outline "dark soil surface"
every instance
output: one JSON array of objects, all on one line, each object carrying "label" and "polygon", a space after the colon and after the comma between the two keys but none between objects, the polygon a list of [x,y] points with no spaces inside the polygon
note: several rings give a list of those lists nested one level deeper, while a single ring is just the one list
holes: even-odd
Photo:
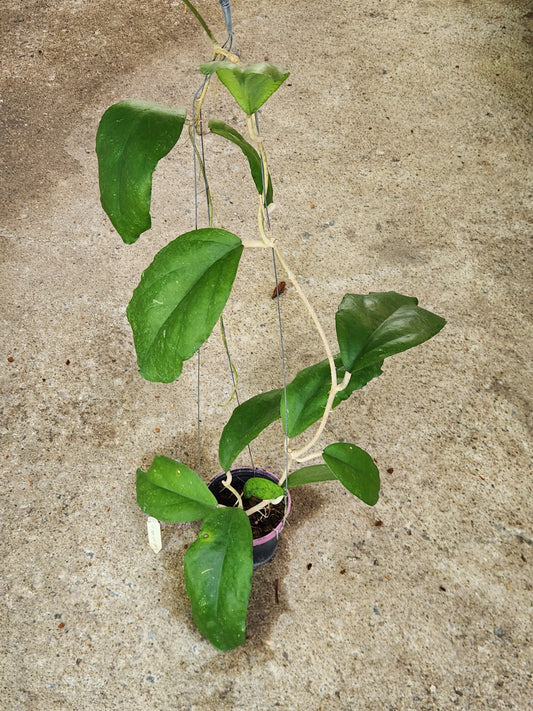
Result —
[{"label": "dark soil surface", "polygon": [[[266,535],[276,528],[278,524],[282,521],[285,511],[285,503],[283,501],[275,505],[270,504],[265,508],[251,515],[249,519],[251,525],[253,538],[256,539]],[[219,503],[229,507],[232,507],[236,505],[235,495],[221,483],[218,486],[214,485],[209,485]],[[246,478],[235,476],[232,481],[232,485],[238,493],[242,495]],[[249,498],[243,497],[243,506],[245,510],[252,508],[261,502],[255,497]]]}]

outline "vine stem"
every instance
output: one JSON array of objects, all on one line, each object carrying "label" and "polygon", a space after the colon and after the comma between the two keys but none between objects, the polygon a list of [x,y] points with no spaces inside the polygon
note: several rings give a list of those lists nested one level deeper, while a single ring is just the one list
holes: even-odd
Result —
[{"label": "vine stem", "polygon": [[[208,76],[194,102],[191,140],[195,154],[201,165],[202,170],[205,178],[205,167],[194,140],[194,132],[202,135],[201,128],[201,109],[206,96],[210,81]],[[233,63],[240,64],[240,57],[220,46],[203,18],[194,6],[189,0],[183,0],[185,5],[189,8],[213,43],[214,60],[221,56]],[[265,219],[265,195],[263,195],[262,207],[258,218],[260,226],[261,241],[251,241],[245,244],[246,247],[260,248],[271,247],[275,252],[283,265],[284,263],[275,245],[267,237],[264,229]],[[248,132],[259,147],[264,173],[264,185],[268,184],[268,168],[266,154],[259,134],[251,119],[248,115],[247,120]],[[228,471],[222,484],[236,497],[239,508],[244,509],[242,497],[232,485],[232,473]],[[283,501],[283,496],[273,499],[265,500],[247,510],[246,514],[250,516],[271,504],[275,505]],[[316,315],[298,284],[297,289],[311,313],[320,332],[321,328]],[[212,223],[211,199],[208,188],[208,210],[210,214],[210,227]],[[288,468],[278,484],[282,485],[288,475]],[[294,276],[288,276],[296,287],[297,282]],[[324,341],[327,349],[329,349],[324,335]],[[284,266],[286,272],[288,267]]]},{"label": "vine stem", "polygon": [[[337,373],[332,351],[324,331],[316,313],[292,270],[288,265],[274,239],[267,236],[267,229],[270,230],[266,200],[266,187],[269,181],[268,161],[261,136],[259,132],[255,115],[248,115],[247,120],[247,128],[250,139],[257,145],[262,163],[263,193],[260,198],[257,223],[261,240],[248,241],[245,246],[249,248],[271,248],[298,294],[313,322],[324,348],[330,369],[331,385],[326,406],[317,430],[312,438],[302,447],[296,450],[287,449],[288,458],[285,471],[279,482],[280,486],[286,482],[292,461],[302,462],[317,457],[319,452],[304,456],[315,444],[324,430],[337,393],[346,387],[352,374],[346,373],[342,383],[337,384]],[[214,46],[214,59],[221,56],[233,63],[240,63],[239,57],[219,45],[203,18],[189,0],[183,0],[202,26]],[[193,121],[193,132],[199,129],[201,107],[204,101],[209,83],[208,78],[195,102]],[[242,499],[231,485],[231,473],[227,472],[224,484],[236,497],[242,509]],[[263,502],[245,512],[249,516],[271,503],[279,503],[277,499]]]},{"label": "vine stem", "polygon": [[[318,440],[322,433],[326,425],[330,413],[333,408],[333,404],[336,394],[344,389],[348,384],[352,373],[346,372],[344,377],[340,384],[335,384],[335,387],[331,389],[323,416],[318,429],[313,437],[304,447],[290,452],[291,459],[300,463],[307,461],[321,455],[321,452],[315,453],[306,457],[302,456],[310,449],[311,449]],[[335,382],[336,380],[336,370],[335,372]]]},{"label": "vine stem", "polygon": [[227,50],[215,43],[214,50],[215,56],[219,56],[218,55],[226,57],[229,61],[235,64],[241,64],[241,61],[238,55]]},{"label": "vine stem", "polygon": [[293,458],[299,463],[303,463],[309,461],[310,461],[319,457],[322,455],[322,451],[316,451],[305,456],[297,458]]},{"label": "vine stem", "polygon": [[225,480],[222,483],[224,487],[228,489],[236,498],[238,503],[239,508],[243,509],[243,504],[241,496],[232,485],[232,476],[231,471],[227,471]]},{"label": "vine stem", "polygon": [[269,505],[275,505],[281,502],[284,498],[283,495],[275,499],[264,500],[249,509],[245,510],[245,512],[249,517],[258,511],[261,510]]},{"label": "vine stem", "polygon": [[[264,245],[272,248],[277,258],[299,296],[310,316],[314,324],[324,348],[325,353],[329,364],[331,377],[331,385],[325,409],[318,428],[313,437],[300,449],[293,451],[289,448],[289,470],[291,461],[299,461],[302,456],[311,449],[320,437],[326,425],[336,394],[345,387],[351,375],[347,373],[341,384],[337,385],[337,373],[332,351],[322,326],[314,309],[302,288],[296,276],[285,260],[274,239],[268,237],[266,230],[267,223],[264,193],[260,198],[258,213],[258,230]],[[247,127],[249,136],[257,145],[263,165],[263,186],[268,185],[269,175],[268,164],[262,138],[257,129],[257,125],[251,116],[247,116]],[[282,485],[288,476],[287,470],[278,484]],[[255,246],[252,242],[249,246]]]}]

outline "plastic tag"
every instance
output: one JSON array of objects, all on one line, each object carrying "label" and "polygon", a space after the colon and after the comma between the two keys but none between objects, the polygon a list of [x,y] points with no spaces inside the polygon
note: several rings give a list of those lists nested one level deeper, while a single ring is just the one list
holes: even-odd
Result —
[{"label": "plastic tag", "polygon": [[152,517],[148,517],[147,522],[147,529],[149,546],[156,554],[160,552],[162,548],[161,533],[161,527],[159,522],[156,518]]}]

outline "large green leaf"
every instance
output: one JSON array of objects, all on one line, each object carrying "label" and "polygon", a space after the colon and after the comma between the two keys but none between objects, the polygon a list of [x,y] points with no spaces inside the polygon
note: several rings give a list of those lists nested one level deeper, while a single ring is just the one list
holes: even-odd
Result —
[{"label": "large green leaf", "polygon": [[206,485],[196,473],[183,464],[164,456],[156,456],[147,472],[137,469],[137,501],[141,509],[146,513],[162,521],[174,523],[200,520],[217,508],[217,500]]},{"label": "large green leaf", "polygon": [[150,207],[152,184],[152,174],[159,160],[168,154],[179,138],[186,118],[186,111],[182,109],[173,109],[158,104],[140,101],[122,101],[110,107],[104,114],[99,125],[96,138],[96,151],[98,158],[101,204],[123,241],[130,244],[136,241],[140,234],[151,227]]},{"label": "large green leaf", "polygon": [[[240,148],[247,159],[249,164],[253,180],[259,193],[263,195],[263,176],[261,160],[260,156],[256,149],[247,141],[243,137],[240,133],[221,120],[210,120],[208,125],[211,132],[221,136],[232,142]],[[273,199],[273,192],[271,179],[269,175],[268,188],[266,198],[267,204],[271,204]]]},{"label": "large green leaf", "polygon": [[293,488],[300,485],[325,481],[337,480],[337,478],[326,464],[312,465],[297,470],[289,475],[287,482],[288,488]]},{"label": "large green leaf", "polygon": [[370,455],[355,445],[347,443],[336,443],[326,447],[323,451],[323,457],[326,464],[338,480],[353,494],[369,505],[373,505],[378,501],[380,488],[379,472]]},{"label": "large green leaf", "polygon": [[279,389],[257,395],[240,404],[234,410],[221,435],[219,446],[219,461],[224,471],[228,471],[240,452],[265,429],[280,416],[280,398],[283,391]]},{"label": "large green leaf", "polygon": [[233,648],[245,642],[245,625],[253,568],[253,544],[251,527],[247,515],[242,509],[223,507],[210,514],[203,522],[198,538],[188,549],[185,556],[185,580],[187,593],[191,601],[194,620],[199,630],[217,649],[225,651]]},{"label": "large green leaf", "polygon": [[441,330],[445,324],[445,320],[433,313],[419,307],[417,298],[404,296],[395,292],[384,292],[365,295],[345,294],[336,315],[337,336],[343,363],[346,370],[352,372],[383,362],[384,358],[403,351],[420,344],[429,339]]},{"label": "large green leaf", "polygon": [[145,270],[126,311],[132,328],[140,373],[146,380],[159,382],[171,382],[181,375],[183,361],[191,357],[208,337],[217,322],[229,296],[243,249],[242,241],[235,235],[222,229],[206,228],[186,233],[171,242],[158,253],[150,266]]},{"label": "large green leaf", "polygon": [[[226,472],[233,463],[240,452],[266,428],[281,416],[284,428],[290,438],[298,435],[322,417],[328,398],[331,384],[329,362],[324,360],[299,372],[295,378],[287,387],[287,404],[288,426],[285,425],[285,402],[282,389],[273,390],[253,397],[236,407],[222,433],[219,446],[219,462]],[[361,388],[382,372],[379,365],[375,365],[353,374],[347,386],[335,396],[333,408],[345,400],[356,390]],[[345,374],[339,354],[335,358],[338,383],[342,380]]]},{"label": "large green leaf", "polygon": [[248,116],[255,113],[263,104],[279,87],[290,74],[275,66],[265,63],[254,64],[246,67],[226,61],[214,61],[200,66],[200,71],[205,74],[210,74],[216,72],[218,77]]},{"label": "large green leaf", "polygon": [[[328,360],[324,360],[299,372],[293,380],[287,387],[287,418],[285,414],[285,403],[281,398],[280,411],[285,431],[289,437],[294,437],[303,432],[311,425],[322,417],[327,403],[331,385],[331,373]],[[356,390],[361,388],[371,380],[381,374],[381,363],[378,362],[353,374],[347,386],[334,397],[333,408],[345,400]],[[346,372],[342,364],[340,354],[334,357],[337,375],[337,383],[341,382]]]}]

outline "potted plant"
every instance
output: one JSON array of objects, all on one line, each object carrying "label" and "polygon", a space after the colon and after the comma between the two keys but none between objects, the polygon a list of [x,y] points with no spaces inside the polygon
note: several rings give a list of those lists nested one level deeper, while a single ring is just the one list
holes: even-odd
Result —
[{"label": "potted plant", "polygon": [[[137,101],[122,101],[108,108],[100,122],[96,141],[102,206],[125,243],[131,244],[151,226],[150,205],[153,172],[159,160],[173,148],[186,125],[207,194],[207,226],[185,232],[160,250],[143,273],[126,311],[131,324],[140,374],[148,381],[170,383],[179,379],[184,363],[198,351],[221,319],[243,253],[268,248],[314,323],[324,347],[324,360],[301,370],[293,380],[236,405],[221,432],[218,455],[222,472],[208,485],[186,465],[162,455],[155,457],[148,471],[137,471],[137,502],[148,517],[149,534],[153,546],[160,549],[159,522],[202,522],[197,539],[185,554],[185,582],[197,628],[221,651],[243,644],[253,568],[269,559],[290,506],[290,488],[334,479],[369,506],[376,504],[380,489],[379,472],[371,456],[355,444],[341,441],[316,449],[331,411],[381,373],[385,358],[427,341],[444,327],[444,319],[418,306],[418,299],[393,292],[345,295],[335,315],[337,347],[330,346],[319,319],[271,231],[268,211],[274,195],[264,143],[258,129],[257,112],[288,77],[288,73],[268,63],[245,65],[232,49],[233,38],[228,0],[219,0],[225,15],[228,36],[224,45],[218,44],[204,21],[189,0],[184,0],[213,42],[213,60],[199,67],[204,79],[193,103],[193,114],[189,119],[185,110]],[[240,107],[247,137],[220,119],[209,121],[208,130],[233,144],[246,157],[258,194],[257,239],[244,242],[236,235],[214,225],[201,143],[206,130],[201,116],[208,85],[218,79]],[[282,420],[286,468],[276,476],[253,467],[232,469],[240,453],[274,421]],[[294,449],[292,439],[319,423],[306,443]],[[284,285],[276,279],[273,297],[278,299]]]}]

